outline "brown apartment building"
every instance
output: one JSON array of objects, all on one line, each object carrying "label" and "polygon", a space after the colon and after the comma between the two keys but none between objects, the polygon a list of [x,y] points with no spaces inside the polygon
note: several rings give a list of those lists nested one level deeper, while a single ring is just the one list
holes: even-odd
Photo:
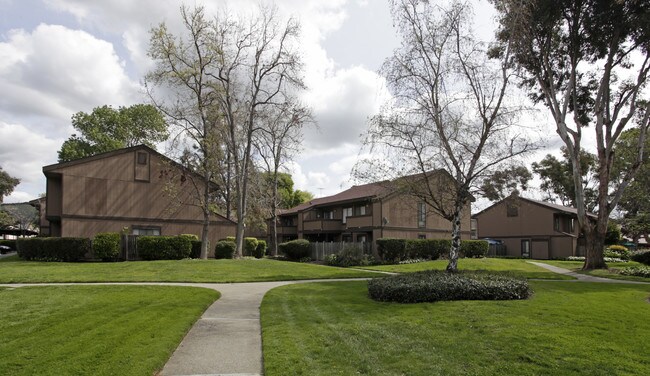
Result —
[{"label": "brown apartment building", "polygon": [[[451,238],[451,223],[437,214],[429,207],[414,197],[389,188],[391,182],[380,182],[355,186],[332,196],[318,198],[282,212],[278,220],[278,242],[301,238],[316,242],[373,242],[380,238]],[[462,237],[466,239],[470,238],[470,204],[463,213],[462,226]]]},{"label": "brown apartment building", "polygon": [[[47,180],[46,200],[40,200],[43,235],[62,237],[92,237],[99,232],[123,232],[138,235],[167,235],[190,234],[201,235],[203,216],[194,192],[194,184],[203,184],[201,179],[167,157],[144,145],[140,145],[66,162],[42,167]],[[235,236],[235,223],[219,215],[214,215],[211,222],[210,235],[211,244],[227,236]]]},{"label": "brown apartment building", "polygon": [[576,209],[541,201],[521,197],[515,194],[487,208],[473,216],[476,221],[478,239],[489,238],[502,241],[506,248],[507,255],[512,256],[537,259],[565,258],[571,256],[584,256],[584,242],[579,233]]}]

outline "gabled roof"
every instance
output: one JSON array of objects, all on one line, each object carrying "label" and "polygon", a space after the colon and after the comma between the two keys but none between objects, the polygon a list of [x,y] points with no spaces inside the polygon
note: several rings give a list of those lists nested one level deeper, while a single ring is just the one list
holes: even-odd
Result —
[{"label": "gabled roof", "polygon": [[43,171],[47,176],[47,173],[58,169],[65,168],[112,157],[132,152],[136,150],[144,150],[151,154],[154,154],[161,158],[174,164],[181,168],[185,169],[185,167],[176,162],[146,145],[143,144],[134,146],[110,151],[76,159],[75,160],[48,165],[43,167]]},{"label": "gabled roof", "polygon": [[[492,205],[471,216],[475,217],[499,205],[508,200],[516,199],[525,201],[535,205],[544,207],[556,212],[574,215],[578,214],[577,208],[569,207],[544,201],[537,200],[519,196],[512,197],[512,195]],[[592,213],[588,213],[588,216],[592,217],[596,217],[596,215]]]},{"label": "gabled roof", "polygon": [[338,203],[342,203],[364,199],[371,199],[379,196],[387,192],[386,181],[355,186],[334,195],[313,199],[310,201],[299,205],[292,208],[281,211],[280,215],[294,214],[313,207],[324,206]]}]

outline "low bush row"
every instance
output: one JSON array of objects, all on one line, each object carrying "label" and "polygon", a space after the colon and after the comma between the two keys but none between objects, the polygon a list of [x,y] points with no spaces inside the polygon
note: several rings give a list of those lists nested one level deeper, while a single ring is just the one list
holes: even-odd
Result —
[{"label": "low bush row", "polygon": [[92,244],[92,248],[94,257],[100,259],[104,261],[112,261],[117,260],[120,254],[120,243],[121,235],[118,233],[98,233],[94,238]]},{"label": "low bush row", "polygon": [[354,245],[347,245],[337,254],[332,254],[326,257],[325,262],[327,265],[340,267],[361,266],[365,266],[372,265],[376,263],[374,259],[371,255],[364,254],[362,249]]},{"label": "low bush row", "polygon": [[141,236],[137,238],[138,255],[144,260],[172,260],[188,258],[192,252],[192,247],[193,235],[180,235],[176,236]]},{"label": "low bush row", "polygon": [[[414,259],[427,259],[434,260],[439,258],[440,256],[447,255],[451,247],[451,241],[448,239],[403,239],[383,238],[376,241],[378,248],[377,248],[379,257],[385,262],[397,263],[403,260]],[[487,242],[479,240],[462,240],[460,250],[460,257],[485,257],[488,252],[489,246]]]},{"label": "low bush row", "polygon": [[623,275],[632,276],[637,276],[641,277],[650,278],[650,267],[645,266],[641,266],[639,267],[627,267],[620,270],[619,273]]},{"label": "low bush row", "polygon": [[646,265],[650,265],[650,251],[646,251],[644,252],[640,252],[634,253],[631,257],[632,260]]},{"label": "low bush row", "polygon": [[432,302],[454,300],[508,300],[525,299],[529,297],[531,292],[526,279],[494,274],[471,272],[450,273],[443,271],[429,271],[420,272],[373,279],[368,282],[368,291],[371,298],[378,301],[406,303]]},{"label": "low bush row", "polygon": [[56,261],[69,262],[82,260],[91,249],[91,244],[90,239],[86,238],[60,237],[44,238],[32,238],[18,239],[16,242],[18,255],[23,259],[28,260],[51,261]]},{"label": "low bush row", "polygon": [[630,260],[630,258],[632,254],[633,253],[626,248],[626,247],[618,245],[612,245],[605,249],[604,253],[604,257],[615,258],[626,260]]}]

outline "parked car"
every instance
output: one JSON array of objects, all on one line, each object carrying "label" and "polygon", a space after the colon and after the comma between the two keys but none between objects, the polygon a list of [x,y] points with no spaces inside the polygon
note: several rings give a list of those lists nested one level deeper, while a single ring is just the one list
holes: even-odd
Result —
[{"label": "parked car", "polygon": [[5,254],[13,251],[11,247],[4,245],[0,245],[0,254]]},{"label": "parked car", "polygon": [[502,245],[503,243],[503,241],[502,240],[498,240],[490,238],[483,238],[479,239],[482,240],[487,241],[489,245]]}]

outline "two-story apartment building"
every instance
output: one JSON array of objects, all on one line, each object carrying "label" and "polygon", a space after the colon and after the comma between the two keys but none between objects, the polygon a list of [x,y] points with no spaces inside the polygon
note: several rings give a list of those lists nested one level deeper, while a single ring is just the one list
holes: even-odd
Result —
[{"label": "two-story apartment building", "polygon": [[550,259],[584,255],[584,242],[580,235],[578,226],[576,209],[546,202],[520,197],[516,193],[472,216],[476,221],[478,239],[489,238],[502,241],[507,247],[507,255],[512,256],[537,259]]},{"label": "two-story apartment building", "polygon": [[[43,171],[47,179],[46,198],[40,205],[43,212],[41,221],[47,224],[48,235],[58,237],[92,237],[101,232],[124,232],[137,235],[167,235],[190,234],[201,236],[203,216],[195,190],[195,185],[202,186],[203,180],[172,160],[144,145],[140,145],[43,167]],[[210,220],[210,243],[215,245],[218,240],[235,234],[235,223],[217,214]]]},{"label": "two-story apartment building", "polygon": [[[398,185],[385,181],[355,186],[334,195],[315,199],[282,212],[278,220],[278,242],[301,238],[316,242],[372,242],[380,238],[451,238],[451,223],[437,214],[429,207],[415,197],[392,188]],[[462,237],[466,239],[470,238],[470,205],[467,205],[462,218]]]}]

